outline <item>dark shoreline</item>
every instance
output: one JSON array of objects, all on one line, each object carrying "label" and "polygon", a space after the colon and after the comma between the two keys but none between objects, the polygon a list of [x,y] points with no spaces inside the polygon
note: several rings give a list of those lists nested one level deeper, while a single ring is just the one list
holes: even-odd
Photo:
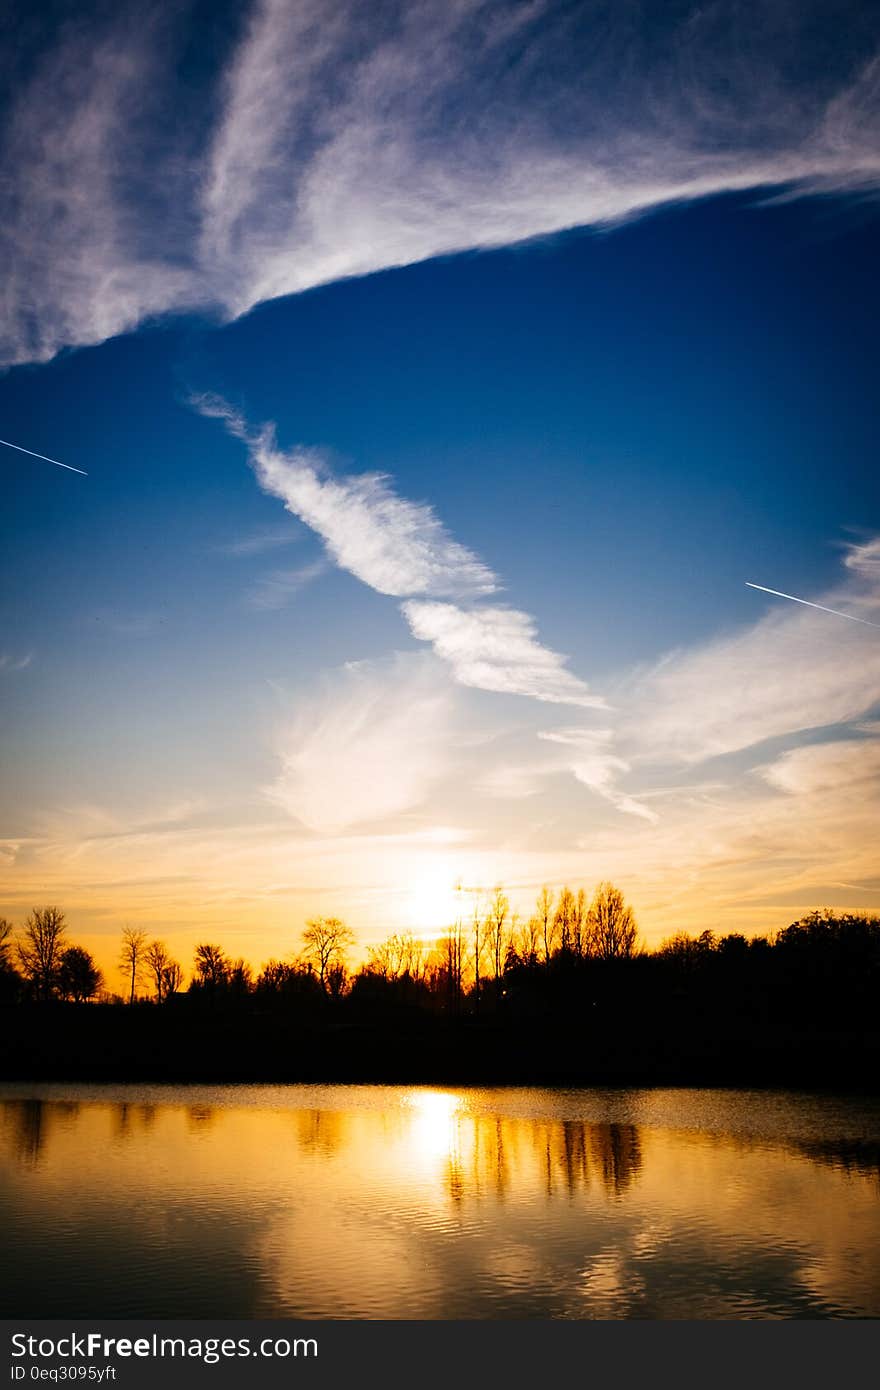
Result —
[{"label": "dark shoreline", "polygon": [[263,1083],[416,1084],[438,1085],[793,1088],[808,1091],[880,1094],[880,1030],[794,1030],[769,1027],[699,1033],[669,1026],[662,1034],[628,1025],[622,1038],[612,1039],[593,1028],[554,1024],[545,1019],[530,1026],[494,1019],[409,1016],[381,1023],[329,1017],[304,1023],[281,1016],[204,1011],[195,1019],[188,1012],[150,1007],[40,1006],[0,1010],[0,1079],[12,1081],[202,1084]]}]

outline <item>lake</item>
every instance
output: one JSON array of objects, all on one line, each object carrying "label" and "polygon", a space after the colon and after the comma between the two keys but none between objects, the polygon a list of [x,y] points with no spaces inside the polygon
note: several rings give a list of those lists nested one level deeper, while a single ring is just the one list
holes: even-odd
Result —
[{"label": "lake", "polygon": [[0,1084],[0,1304],[6,1317],[713,1318],[880,1317],[880,1101],[784,1092],[645,1090],[445,1089],[367,1086],[108,1087]]}]

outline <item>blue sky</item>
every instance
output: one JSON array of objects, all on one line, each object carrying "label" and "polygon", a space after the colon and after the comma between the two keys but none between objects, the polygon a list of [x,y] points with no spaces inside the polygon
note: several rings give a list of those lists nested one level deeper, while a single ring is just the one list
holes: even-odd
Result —
[{"label": "blue sky", "polygon": [[[248,955],[284,954],[308,911],[340,910],[367,940],[388,928],[438,929],[455,904],[451,885],[507,882],[524,913],[540,882],[620,880],[652,940],[679,925],[765,929],[820,901],[874,907],[880,653],[875,632],[747,590],[748,579],[879,620],[880,492],[876,462],[877,33],[843,6],[768,7],[758,34],[726,7],[634,7],[626,26],[612,7],[384,6],[369,34],[345,5],[255,6],[243,26],[196,7],[157,7],[139,49],[107,10],[30,26],[8,78],[5,158],[32,153],[14,178],[0,436],[89,471],[86,479],[5,450],[2,635],[4,911],[15,918],[49,895],[98,948],[129,919],[188,943],[209,926]],[[168,102],[187,91],[175,124]]]}]

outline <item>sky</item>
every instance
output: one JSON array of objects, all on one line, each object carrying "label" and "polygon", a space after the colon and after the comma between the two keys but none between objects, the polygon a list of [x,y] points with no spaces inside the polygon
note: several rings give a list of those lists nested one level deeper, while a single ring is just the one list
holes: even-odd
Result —
[{"label": "sky", "polygon": [[[307,916],[343,915],[363,947],[395,930],[435,934],[499,882],[526,916],[541,885],[619,883],[650,945],[677,930],[772,931],[814,907],[880,908],[880,491],[877,466],[876,257],[880,171],[880,14],[861,4],[507,4],[438,0],[374,5],[262,3],[10,7],[0,73],[3,182],[0,437],[88,472],[85,477],[2,447],[0,912],[18,923],[37,904],[56,903],[111,976],[121,926],[141,925],[188,962],[196,940],[213,939],[255,963],[295,951]],[[759,583],[863,619],[858,623],[746,587]]]}]

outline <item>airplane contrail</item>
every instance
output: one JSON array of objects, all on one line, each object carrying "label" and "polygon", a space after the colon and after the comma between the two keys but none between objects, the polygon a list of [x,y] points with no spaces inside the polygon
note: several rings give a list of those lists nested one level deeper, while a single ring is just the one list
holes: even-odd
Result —
[{"label": "airplane contrail", "polygon": [[854,622],[880,629],[880,624],[849,614],[779,591],[746,581],[746,586],[770,594],[787,599]]},{"label": "airplane contrail", "polygon": [[7,447],[51,463],[64,469],[86,476],[89,476],[85,471],[66,464],[54,459],[5,440],[0,439],[0,445]]}]

